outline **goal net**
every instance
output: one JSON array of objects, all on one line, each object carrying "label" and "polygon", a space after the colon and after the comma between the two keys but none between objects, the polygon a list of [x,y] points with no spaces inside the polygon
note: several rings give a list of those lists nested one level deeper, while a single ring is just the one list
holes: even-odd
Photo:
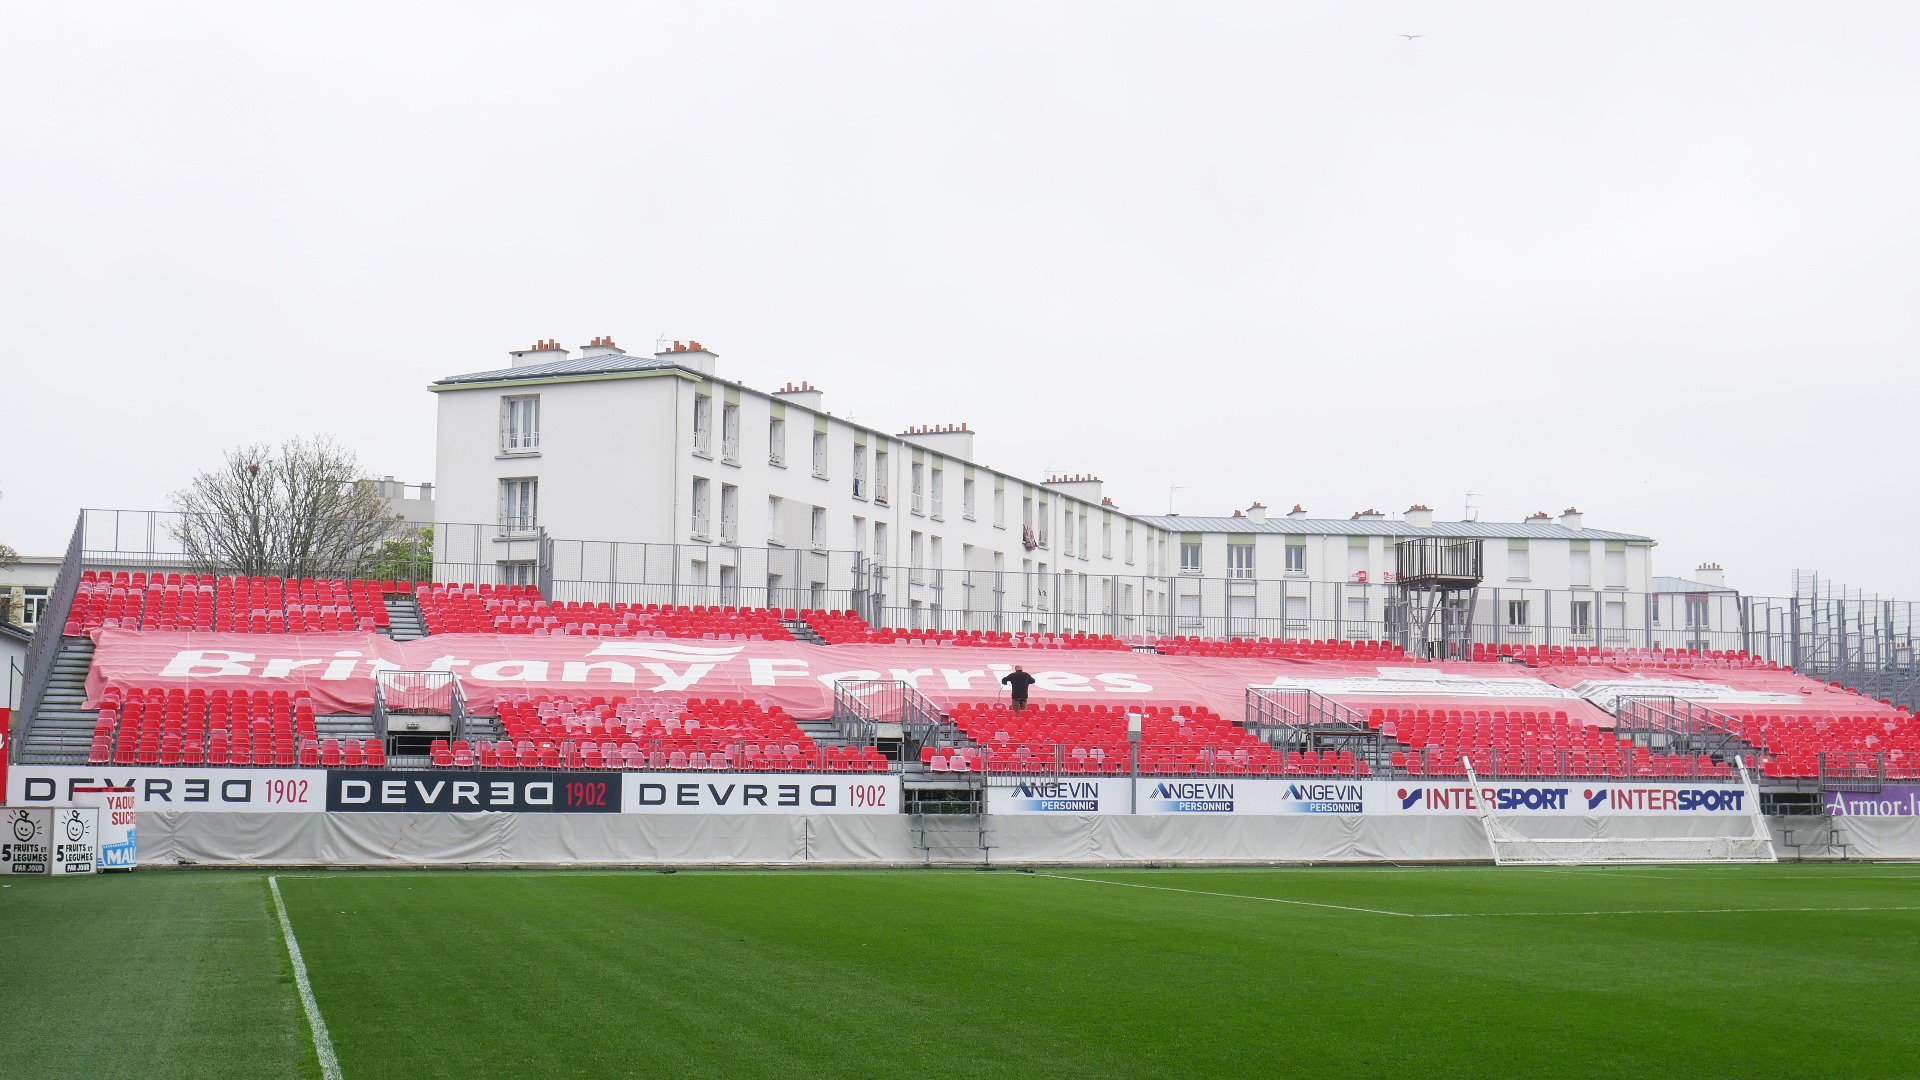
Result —
[{"label": "goal net", "polygon": [[[1537,816],[1506,816],[1495,814],[1485,798],[1476,798],[1496,865],[1580,865],[1695,863],[1769,863],[1779,861],[1759,805],[1759,793],[1742,760],[1736,759],[1748,813],[1736,815],[1702,815],[1684,818],[1632,817],[1635,827],[1662,821],[1707,822],[1716,826],[1711,833],[1699,835],[1627,835],[1605,831],[1619,819]],[[1568,825],[1586,828],[1587,836],[1537,835],[1553,829],[1566,833]],[[1469,764],[1467,773],[1476,793],[1482,789]],[[1594,820],[1603,823],[1595,835]]]}]

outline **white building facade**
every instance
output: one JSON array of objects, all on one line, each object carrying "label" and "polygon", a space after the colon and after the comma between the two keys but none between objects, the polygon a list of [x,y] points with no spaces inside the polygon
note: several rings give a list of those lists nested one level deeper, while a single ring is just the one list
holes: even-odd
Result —
[{"label": "white building facade", "polygon": [[651,356],[630,355],[598,337],[576,356],[550,340],[513,354],[511,367],[439,380],[435,512],[441,577],[549,584],[554,598],[841,608],[858,593],[898,625],[970,625],[1011,630],[1064,628],[1053,618],[1062,603],[1099,606],[1142,615],[1166,611],[1164,593],[1145,583],[1165,580],[1166,530],[1114,508],[1091,476],[1032,481],[987,468],[974,461],[974,433],[964,425],[935,425],[889,434],[826,413],[821,392],[805,382],[767,393],[716,376],[716,355],[694,341]]}]

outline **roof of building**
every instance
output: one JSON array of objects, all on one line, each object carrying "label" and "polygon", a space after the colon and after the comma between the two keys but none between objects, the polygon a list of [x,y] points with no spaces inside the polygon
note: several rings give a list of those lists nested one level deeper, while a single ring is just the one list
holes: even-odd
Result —
[{"label": "roof of building", "polygon": [[1438,536],[1484,538],[1592,539],[1652,542],[1652,538],[1641,535],[1590,528],[1572,529],[1555,523],[1436,521],[1428,528],[1418,528],[1402,520],[1379,518],[1325,519],[1272,517],[1261,523],[1245,517],[1213,517],[1166,515],[1141,518],[1168,531],[1324,535]]},{"label": "roof of building", "polygon": [[673,360],[657,356],[629,354],[615,352],[544,363],[450,376],[441,379],[432,385],[442,386],[455,384],[539,379],[557,377],[617,373],[671,368],[677,366]]},{"label": "roof of building", "polygon": [[1658,593],[1734,592],[1735,590],[1723,585],[1713,585],[1677,577],[1656,576],[1652,577],[1652,591]]}]

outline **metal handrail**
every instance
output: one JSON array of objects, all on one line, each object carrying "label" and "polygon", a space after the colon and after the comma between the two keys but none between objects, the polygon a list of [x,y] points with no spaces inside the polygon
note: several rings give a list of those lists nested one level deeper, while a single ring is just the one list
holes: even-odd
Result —
[{"label": "metal handrail", "polygon": [[42,610],[26,656],[26,671],[19,707],[15,710],[9,740],[9,757],[18,761],[36,720],[40,704],[51,678],[52,669],[59,652],[59,645],[77,593],[83,568],[84,524],[83,520],[77,522],[46,607]]}]

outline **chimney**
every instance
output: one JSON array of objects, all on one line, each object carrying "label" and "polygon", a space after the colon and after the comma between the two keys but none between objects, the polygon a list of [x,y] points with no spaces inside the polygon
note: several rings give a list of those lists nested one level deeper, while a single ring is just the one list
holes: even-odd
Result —
[{"label": "chimney", "polygon": [[965,461],[974,461],[974,434],[966,422],[956,424],[926,425],[912,427],[896,434],[899,438],[932,451],[945,457],[950,457]]},{"label": "chimney", "polygon": [[1089,503],[1099,503],[1103,497],[1101,477],[1089,474],[1057,474],[1048,476],[1045,481],[1046,486],[1062,493]]},{"label": "chimney", "polygon": [[1296,504],[1285,516],[1291,520],[1299,520],[1307,518],[1308,514],[1300,504]]},{"label": "chimney", "polygon": [[1573,507],[1568,507],[1563,511],[1559,521],[1562,526],[1571,530],[1580,530],[1582,526],[1582,516],[1580,511]]},{"label": "chimney", "polygon": [[1254,501],[1244,514],[1248,520],[1256,524],[1264,524],[1267,518],[1267,508],[1260,501]]},{"label": "chimney", "polygon": [[556,362],[568,359],[570,355],[568,351],[558,345],[556,339],[542,339],[528,349],[510,351],[511,362],[510,366],[515,368]]},{"label": "chimney", "polygon": [[581,348],[581,357],[586,357],[616,354],[624,355],[624,351],[615,344],[610,336],[599,336],[594,338],[586,345]]},{"label": "chimney", "polygon": [[1384,519],[1386,515],[1374,509],[1370,508],[1355,513],[1351,516],[1351,520],[1377,520]]},{"label": "chimney", "polygon": [[821,391],[815,388],[809,383],[804,381],[797,384],[790,382],[780,389],[773,392],[773,396],[789,403],[817,412],[822,412],[823,395]]},{"label": "chimney", "polygon": [[1433,524],[1433,512],[1431,508],[1421,504],[1416,504],[1409,507],[1405,515],[1405,520],[1411,527],[1421,529],[1430,529]]},{"label": "chimney", "polygon": [[[682,342],[677,340],[672,342],[671,348],[656,352],[656,358],[701,374],[710,375],[714,373],[717,355],[697,341]],[[606,339],[605,345],[612,346],[611,339]]]},{"label": "chimney", "polygon": [[1725,588],[1725,577],[1723,567],[1716,562],[1706,562],[1696,568],[1694,579],[1700,583],[1717,588]]},{"label": "chimney", "polygon": [[1545,524],[1550,523],[1552,519],[1550,515],[1543,511],[1538,511],[1524,519],[1525,523],[1530,524]]}]

